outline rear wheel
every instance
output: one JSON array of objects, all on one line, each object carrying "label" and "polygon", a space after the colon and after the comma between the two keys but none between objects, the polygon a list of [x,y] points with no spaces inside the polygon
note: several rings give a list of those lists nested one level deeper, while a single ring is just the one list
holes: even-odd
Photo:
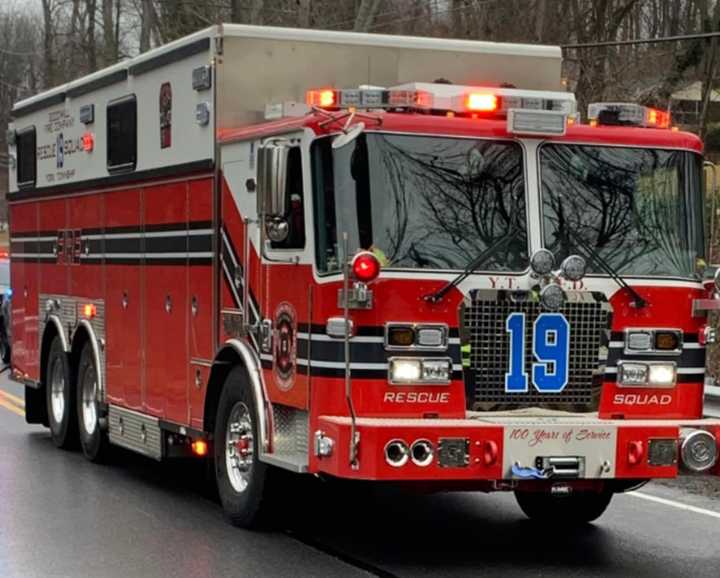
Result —
[{"label": "rear wheel", "polygon": [[98,391],[97,370],[91,343],[87,342],[82,349],[78,370],[77,391],[78,427],[81,446],[87,459],[94,462],[103,462],[107,456],[109,449],[109,444],[106,433],[100,427],[100,410],[97,397]]},{"label": "rear wheel", "polygon": [[218,491],[225,515],[229,522],[238,527],[251,528],[258,527],[266,516],[269,488],[270,467],[259,460],[259,452],[261,447],[255,399],[243,367],[236,367],[228,375],[219,401],[215,427],[215,471]]},{"label": "rear wheel", "polygon": [[52,439],[57,447],[67,449],[75,447],[77,442],[77,422],[75,400],[75,389],[71,377],[68,357],[63,348],[60,338],[56,336],[51,343],[47,366],[45,384],[49,426]]},{"label": "rear wheel", "polygon": [[546,492],[532,492],[516,491],[515,496],[520,507],[527,516],[531,519],[548,523],[563,524],[579,524],[592,522],[600,517],[608,507],[612,498],[612,492],[607,491],[599,492],[580,492],[565,496],[555,496]]}]

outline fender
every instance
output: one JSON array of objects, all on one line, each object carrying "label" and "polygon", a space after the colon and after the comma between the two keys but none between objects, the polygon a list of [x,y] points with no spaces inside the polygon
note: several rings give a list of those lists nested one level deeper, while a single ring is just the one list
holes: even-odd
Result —
[{"label": "fender", "polygon": [[51,314],[46,317],[46,321],[45,332],[47,329],[47,325],[52,322],[54,325],[61,340],[62,347],[65,352],[69,354],[70,350],[67,338],[61,322],[57,315]]},{"label": "fender", "polygon": [[84,327],[88,334],[93,351],[94,360],[95,362],[98,391],[101,397],[102,398],[98,401],[105,402],[105,396],[103,368],[101,364],[100,349],[100,345],[94,330],[90,322],[86,319],[82,319],[78,323],[74,333],[76,335],[78,327]]},{"label": "fender", "polygon": [[258,427],[262,443],[262,453],[267,453],[269,449],[269,445],[270,437],[268,429],[267,410],[267,399],[261,369],[260,359],[247,343],[238,339],[231,339],[225,342],[225,347],[231,347],[239,354],[242,359],[247,372],[256,402],[256,413],[258,416]]}]

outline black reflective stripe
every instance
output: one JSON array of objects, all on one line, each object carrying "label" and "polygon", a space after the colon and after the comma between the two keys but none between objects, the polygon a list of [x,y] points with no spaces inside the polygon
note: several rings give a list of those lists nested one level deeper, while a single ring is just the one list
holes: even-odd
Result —
[{"label": "black reflective stripe", "polygon": [[128,74],[127,69],[122,69],[100,77],[88,82],[69,88],[66,92],[67,97],[76,98],[102,88],[127,80]]},{"label": "black reflective stripe", "polygon": [[138,76],[156,69],[200,53],[207,52],[210,48],[210,37],[205,37],[191,43],[183,45],[177,48],[140,62],[129,67],[129,73],[134,76]]},{"label": "black reflective stripe", "polygon": [[677,364],[677,367],[699,367],[704,366],[706,357],[706,350],[703,348],[685,349],[678,355],[661,355],[635,354],[625,354],[622,349],[610,349],[606,366],[616,366],[619,360],[631,362],[673,362]]},{"label": "black reflective stripe", "polygon": [[[461,364],[460,350],[459,346],[451,346],[447,351],[433,352],[410,351],[406,352],[386,351],[383,343],[360,343],[351,341],[351,362],[356,363],[387,363],[389,358],[398,356],[407,357],[442,358],[451,357],[453,364]],[[340,339],[336,341],[325,341],[313,340],[311,350],[312,361],[329,362],[335,362],[344,360],[344,341]],[[297,356],[302,359],[308,359],[308,339],[298,338],[297,343]]]},{"label": "black reflective stripe", "polygon": [[[698,343],[698,334],[695,332],[684,332],[683,335],[683,343]],[[611,341],[620,342],[625,342],[625,332],[623,331],[619,332],[615,331],[611,333]],[[666,328],[660,327],[659,330],[668,329],[672,328]]]},{"label": "black reflective stripe", "polygon": [[43,98],[23,106],[17,106],[11,110],[11,117],[15,119],[49,107],[64,103],[66,99],[66,95],[65,92],[60,92]]},{"label": "black reflective stripe", "polygon": [[[675,377],[678,384],[687,383],[693,383],[704,382],[704,374],[696,374],[679,374]],[[605,373],[603,381],[606,382],[617,383],[617,374],[613,373]],[[636,387],[628,386],[623,389],[646,390],[657,390],[660,388],[644,387]]]},{"label": "black reflective stripe", "polygon": [[8,203],[16,201],[66,195],[81,192],[90,192],[95,189],[134,183],[167,177],[183,177],[194,173],[208,171],[214,167],[214,162],[211,158],[169,166],[165,166],[157,168],[112,175],[105,177],[46,187],[34,187],[7,194]]}]

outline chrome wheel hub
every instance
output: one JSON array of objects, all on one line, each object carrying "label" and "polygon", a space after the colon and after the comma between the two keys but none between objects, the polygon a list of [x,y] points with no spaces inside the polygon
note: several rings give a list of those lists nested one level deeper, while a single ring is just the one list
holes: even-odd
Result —
[{"label": "chrome wheel hub", "polygon": [[83,428],[88,435],[93,435],[97,427],[97,406],[96,402],[97,382],[94,367],[90,366],[85,372],[83,382],[81,385],[82,389],[82,405],[81,410],[82,414]]},{"label": "chrome wheel hub", "polygon": [[228,421],[226,431],[226,468],[230,483],[236,492],[241,493],[245,491],[249,484],[253,461],[254,445],[251,414],[246,404],[238,401],[232,408]]},{"label": "chrome wheel hub", "polygon": [[51,374],[51,409],[55,423],[60,424],[63,420],[65,405],[65,381],[62,360],[55,358]]}]

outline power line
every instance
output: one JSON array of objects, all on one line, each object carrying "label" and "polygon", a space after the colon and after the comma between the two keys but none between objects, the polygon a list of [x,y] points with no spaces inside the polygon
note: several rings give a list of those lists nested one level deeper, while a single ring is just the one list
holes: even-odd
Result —
[{"label": "power line", "polygon": [[720,36],[720,32],[710,32],[706,33],[700,33],[643,39],[636,39],[609,41],[603,41],[583,43],[561,45],[561,49],[580,49],[602,47],[656,43],[671,42],[711,38]]}]

